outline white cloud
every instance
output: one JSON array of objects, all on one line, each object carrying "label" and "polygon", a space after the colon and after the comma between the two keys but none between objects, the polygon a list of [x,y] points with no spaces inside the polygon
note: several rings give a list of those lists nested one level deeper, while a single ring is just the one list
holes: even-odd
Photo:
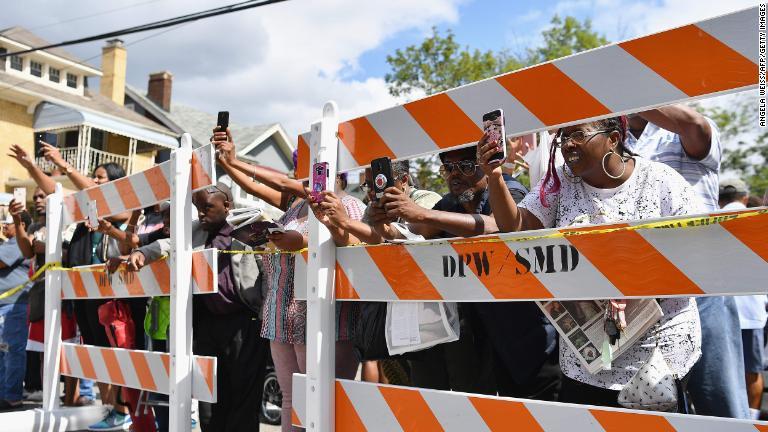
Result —
[{"label": "white cloud", "polygon": [[[230,110],[234,122],[248,124],[282,122],[293,136],[308,129],[311,121],[319,118],[323,102],[334,98],[339,104],[342,118],[346,119],[392,105],[395,101],[388,93],[383,78],[371,78],[360,80],[348,79],[345,75],[359,67],[358,60],[363,53],[376,47],[399,32],[414,28],[424,29],[441,22],[455,23],[458,19],[458,6],[465,0],[369,0],[362,2],[347,0],[292,0],[283,3],[193,23],[134,45],[131,42],[149,35],[143,34],[123,37],[128,44],[128,82],[139,88],[146,88],[148,73],[167,69],[174,73],[173,100],[212,112],[222,109]],[[66,40],[139,24],[231,3],[233,0],[159,0],[154,2],[91,18],[39,29],[35,32],[52,41]],[[4,4],[3,21],[33,29],[37,26],[107,10],[110,4],[99,0],[82,0],[74,3],[33,1]],[[98,55],[103,42],[67,48],[82,58]]]}]

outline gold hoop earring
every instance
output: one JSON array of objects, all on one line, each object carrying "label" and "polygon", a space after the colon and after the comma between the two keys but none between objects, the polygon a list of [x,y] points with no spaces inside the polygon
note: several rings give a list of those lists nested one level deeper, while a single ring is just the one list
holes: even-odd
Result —
[{"label": "gold hoop earring", "polygon": [[[624,174],[626,170],[626,161],[612,149],[604,155],[602,159],[602,163],[601,164],[605,174],[609,177],[613,179],[620,179]],[[606,164],[606,158],[612,154],[617,154],[622,162],[622,168],[621,172],[618,176],[614,176],[607,171]]]}]

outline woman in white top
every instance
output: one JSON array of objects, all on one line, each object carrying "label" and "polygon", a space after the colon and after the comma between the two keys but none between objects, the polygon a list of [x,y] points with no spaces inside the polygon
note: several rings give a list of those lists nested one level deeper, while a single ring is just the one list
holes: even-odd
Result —
[{"label": "woman in white top", "polygon": [[[637,157],[623,147],[628,123],[623,116],[562,128],[556,135],[546,175],[517,206],[504,185],[499,164],[488,162],[490,157],[499,150],[495,143],[488,143],[485,135],[478,144],[478,163],[489,177],[490,202],[498,227],[505,232],[572,226],[578,224],[594,224],[680,215],[701,212],[701,205],[692,188],[678,173],[665,165]],[[612,369],[590,374],[562,340],[560,346],[560,365],[565,376],[560,397],[560,401],[598,405],[617,406],[618,393],[650,356],[657,343],[667,363],[684,385],[686,376],[701,354],[701,338],[698,311],[692,298],[666,298],[659,301],[664,314],[657,329],[652,329],[622,355],[613,360]],[[556,168],[554,154],[557,148],[561,149],[566,164]]]}]

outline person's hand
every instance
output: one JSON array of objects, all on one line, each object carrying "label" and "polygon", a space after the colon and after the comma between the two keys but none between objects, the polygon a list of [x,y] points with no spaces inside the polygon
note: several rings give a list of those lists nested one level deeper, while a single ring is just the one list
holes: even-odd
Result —
[{"label": "person's hand", "polygon": [[369,205],[368,212],[368,219],[371,225],[375,226],[380,225],[387,225],[395,221],[387,215],[387,211],[383,208],[380,201],[374,201]]},{"label": "person's hand", "polygon": [[326,217],[329,219],[330,223],[337,227],[342,227],[349,218],[346,210],[340,198],[334,192],[325,191],[323,194],[323,200],[319,204],[320,208]]},{"label": "person's hand", "polygon": [[23,148],[16,144],[12,144],[10,148],[10,152],[6,155],[16,160],[20,165],[26,169],[28,169],[34,166],[33,161],[29,157],[27,152]]},{"label": "person's hand", "polygon": [[218,125],[213,131],[213,135],[211,139],[211,142],[215,147],[218,160],[224,164],[231,164],[236,158],[236,154],[235,147],[229,127],[224,131],[220,130]]},{"label": "person's hand", "polygon": [[267,239],[280,249],[290,251],[301,249],[303,242],[303,236],[299,231],[289,230],[285,232],[274,232],[267,235]]},{"label": "person's hand", "polygon": [[504,161],[502,160],[489,161],[496,154],[504,150],[500,147],[505,143],[489,142],[488,137],[489,139],[488,133],[484,133],[477,145],[477,162],[482,171],[488,176],[494,174],[501,175],[501,167]]},{"label": "person's hand", "polygon": [[40,142],[42,149],[41,151],[46,160],[61,168],[66,168],[67,162],[63,158],[58,148],[51,145],[40,140]]},{"label": "person's hand", "polygon": [[106,219],[100,218],[98,220],[98,225],[99,226],[95,227],[95,231],[105,234],[109,234],[109,233],[113,226],[111,222]]},{"label": "person's hand", "polygon": [[127,262],[126,257],[113,257],[108,259],[105,263],[105,267],[108,274],[115,273],[120,267],[122,265]]},{"label": "person's hand", "polygon": [[133,251],[128,258],[128,270],[133,271],[138,271],[145,266],[145,262],[146,258],[144,254],[140,251]]},{"label": "person's hand", "polygon": [[408,222],[418,222],[424,211],[424,209],[414,203],[404,191],[394,187],[390,187],[385,190],[381,200],[381,205],[386,212],[387,216],[392,220],[402,219]]},{"label": "person's hand", "polygon": [[9,211],[12,217],[13,217],[14,223],[18,223],[20,220],[20,215],[24,210],[24,205],[23,203],[12,200],[9,204]]}]

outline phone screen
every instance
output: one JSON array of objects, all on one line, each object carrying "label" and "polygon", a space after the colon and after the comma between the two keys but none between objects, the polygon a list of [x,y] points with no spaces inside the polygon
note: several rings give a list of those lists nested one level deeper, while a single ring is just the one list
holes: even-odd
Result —
[{"label": "phone screen", "polygon": [[227,111],[222,111],[218,112],[217,125],[221,128],[218,130],[222,131],[226,131],[229,125],[229,112]]},{"label": "phone screen", "polygon": [[483,115],[483,126],[484,130],[488,135],[488,142],[497,143],[501,150],[492,156],[491,161],[506,160],[505,132],[503,111],[500,108]]}]

